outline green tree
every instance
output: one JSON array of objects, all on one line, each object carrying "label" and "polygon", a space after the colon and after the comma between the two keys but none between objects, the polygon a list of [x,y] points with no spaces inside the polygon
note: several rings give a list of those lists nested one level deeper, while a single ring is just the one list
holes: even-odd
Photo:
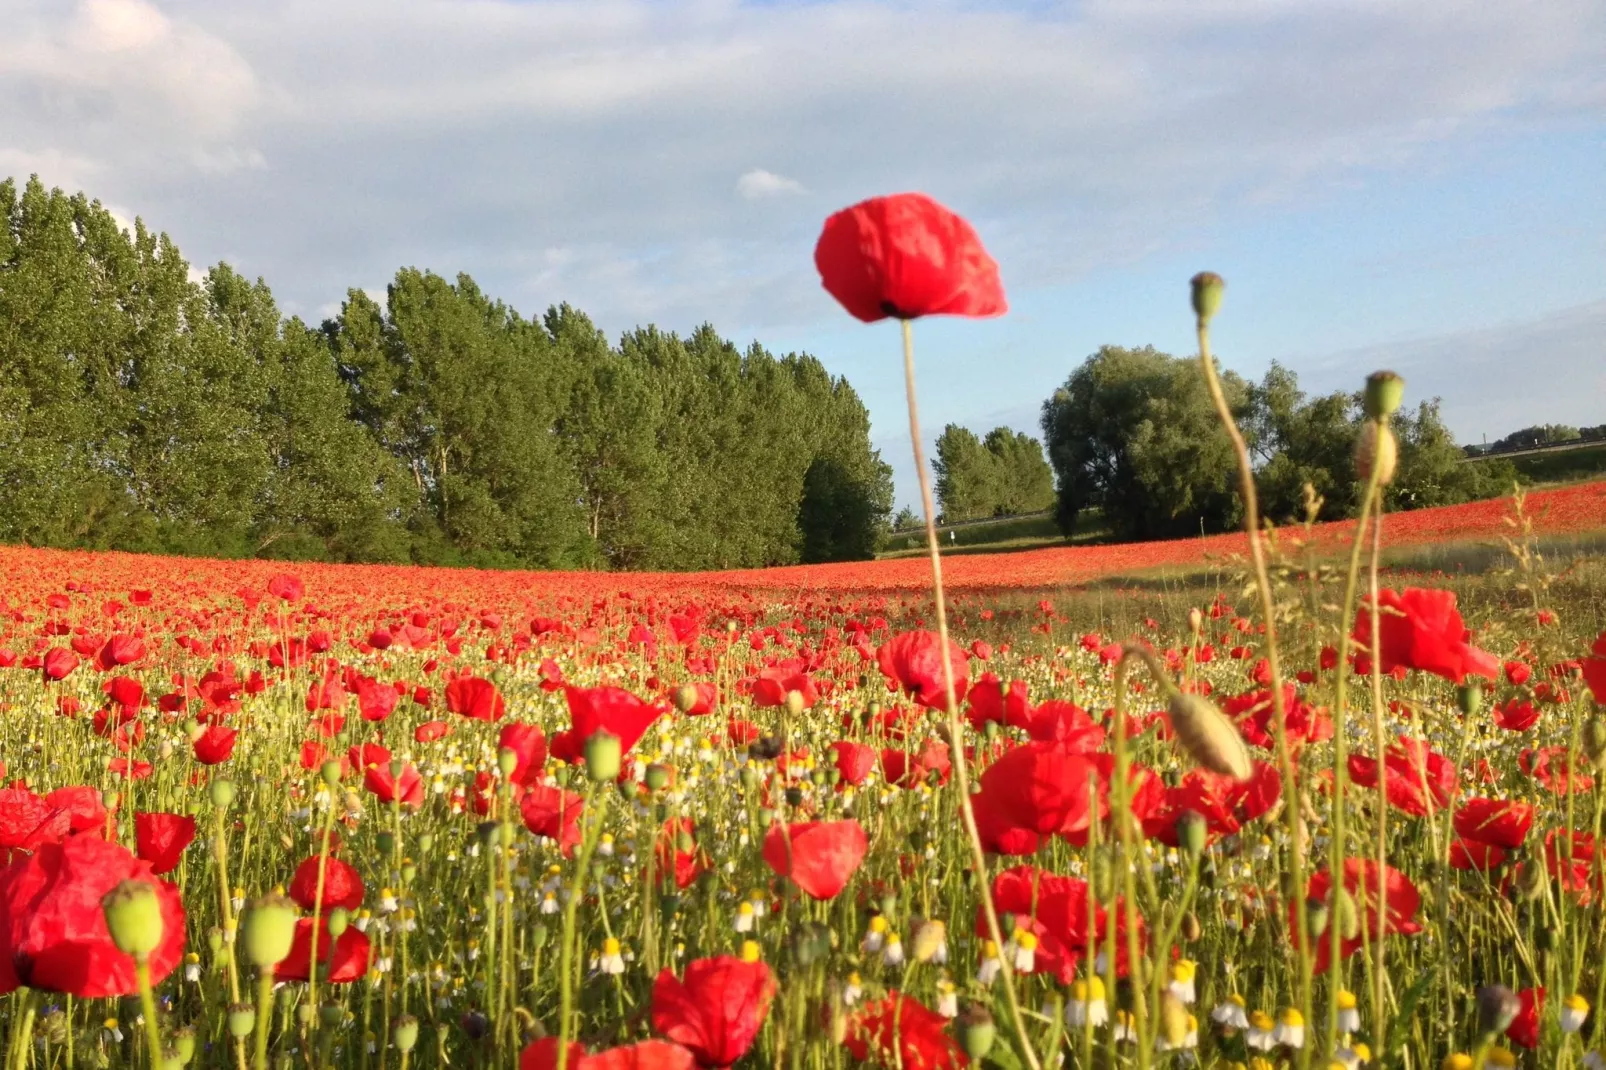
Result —
[{"label": "green tree", "polygon": [[935,476],[935,491],[943,522],[953,523],[993,516],[999,508],[1001,476],[998,460],[969,429],[948,423],[936,440],[932,466]]},{"label": "green tree", "polygon": [[995,505],[995,513],[1011,515],[1039,512],[1052,508],[1054,504],[1053,472],[1038,440],[1022,432],[1015,432],[1005,427],[998,427],[989,432],[983,441],[987,451],[994,457],[997,495]]}]

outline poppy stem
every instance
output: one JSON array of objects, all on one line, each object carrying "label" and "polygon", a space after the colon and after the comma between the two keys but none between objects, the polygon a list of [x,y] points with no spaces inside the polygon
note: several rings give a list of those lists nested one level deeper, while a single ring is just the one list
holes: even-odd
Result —
[{"label": "poppy stem", "polygon": [[933,592],[953,766],[962,819],[972,852],[980,898],[991,939],[1000,950],[1000,972],[1014,1031],[1029,1070],[1040,1070],[1040,1063],[1028,1037],[1015,988],[1013,966],[1002,951],[1005,944],[989,884],[985,851],[977,828],[971,799],[963,730],[959,716],[952,668],[939,544],[936,531],[934,497],[921,441],[913,350],[912,321],[901,318],[903,362],[911,442],[923,507],[926,537],[933,575]]},{"label": "poppy stem", "polygon": [[157,1069],[164,1065],[161,1037],[157,1016],[157,1008],[152,987],[148,954],[135,955],[135,972],[151,1066]]}]

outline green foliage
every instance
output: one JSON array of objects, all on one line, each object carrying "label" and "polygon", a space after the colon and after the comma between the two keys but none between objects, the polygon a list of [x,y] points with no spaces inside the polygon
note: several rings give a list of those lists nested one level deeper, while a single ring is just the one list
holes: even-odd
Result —
[{"label": "green foliage", "polygon": [[937,439],[933,467],[936,477],[936,492],[944,523],[1044,511],[1052,507],[1054,499],[1052,471],[1036,438],[998,426],[980,440],[968,429],[950,423]]},{"label": "green foliage", "polygon": [[[1239,522],[1232,498],[1234,463],[1193,358],[1177,358],[1154,351],[1106,347],[1086,361],[1044,407],[1044,425],[1056,469],[1061,524],[1089,505],[1103,506],[1117,535],[1144,537],[1226,530]],[[1360,491],[1352,455],[1362,416],[1361,394],[1334,393],[1312,398],[1300,391],[1295,373],[1274,362],[1258,385],[1226,373],[1222,383],[1252,454],[1263,515],[1277,523],[1301,522],[1315,509],[1315,520],[1330,520],[1355,515]],[[1386,493],[1387,508],[1397,510],[1452,504],[1509,493],[1517,472],[1508,462],[1468,463],[1442,420],[1436,399],[1399,411],[1392,420],[1400,449],[1396,478]]]},{"label": "green foliage", "polygon": [[126,233],[98,203],[52,190],[0,182],[0,539],[37,544],[302,560],[400,561],[493,567],[717,568],[870,557],[884,532],[892,498],[891,470],[869,446],[869,415],[852,388],[808,355],[774,356],[756,344],[742,352],[705,324],[685,340],[648,326],[612,345],[582,312],[561,304],[534,321],[484,294],[466,274],[454,281],[408,267],[397,273],[382,304],[357,289],[319,330],[281,315],[267,286],[218,264],[198,283],[172,243],[139,223]]}]

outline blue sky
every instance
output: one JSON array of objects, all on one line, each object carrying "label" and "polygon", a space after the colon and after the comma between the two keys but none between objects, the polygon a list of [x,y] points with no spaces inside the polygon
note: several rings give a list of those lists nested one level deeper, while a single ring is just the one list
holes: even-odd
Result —
[{"label": "blue sky", "polygon": [[685,331],[706,320],[738,340],[812,352],[853,382],[871,409],[875,439],[899,473],[899,502],[914,501],[894,326],[858,326],[819,290],[810,255],[823,216],[866,195],[921,188],[970,217],[1001,265],[1013,309],[1000,321],[923,321],[916,329],[927,434],[950,422],[1034,430],[1040,401],[1100,343],[1191,348],[1185,280],[1206,267],[1229,279],[1216,342],[1226,364],[1251,376],[1280,359],[1313,391],[1351,387],[1376,366],[1396,366],[1416,396],[1441,396],[1450,426],[1467,442],[1540,421],[1606,423],[1606,6],[1595,0],[1422,0],[1090,0],[1080,3],[667,0],[254,0],[0,0],[0,172],[90,192],[127,220],[143,215],[200,266],[222,259],[269,281],[285,309],[315,320],[334,309],[348,286],[378,292],[402,264],[470,275],[526,314],[568,299],[614,334],[642,322]]}]

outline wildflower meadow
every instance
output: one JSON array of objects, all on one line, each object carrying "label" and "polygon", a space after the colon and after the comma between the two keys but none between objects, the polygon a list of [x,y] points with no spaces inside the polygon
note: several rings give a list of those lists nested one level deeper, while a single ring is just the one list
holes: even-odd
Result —
[{"label": "wildflower meadow", "polygon": [[[211,560],[19,548],[0,549],[0,986],[6,1067],[472,1068],[1104,1068],[1606,1067],[1606,845],[1606,570],[1593,540],[1606,526],[1606,483],[1589,483],[1395,516],[1380,509],[1397,457],[1390,421],[1410,386],[1391,373],[1356,369],[1367,412],[1356,446],[1359,517],[1343,522],[1261,525],[1247,453],[1216,380],[1208,332],[1225,307],[1223,280],[1206,272],[1177,291],[1241,473],[1245,532],[1202,538],[945,558],[937,552],[930,485],[923,483],[930,558],[703,573],[525,572]],[[916,382],[917,321],[928,315],[998,316],[1006,307],[999,271],[969,224],[926,197],[905,194],[857,204],[827,220],[815,256],[824,287],[857,319],[898,324],[917,464],[924,478]],[[1457,554],[1488,546],[1475,568]]]}]

